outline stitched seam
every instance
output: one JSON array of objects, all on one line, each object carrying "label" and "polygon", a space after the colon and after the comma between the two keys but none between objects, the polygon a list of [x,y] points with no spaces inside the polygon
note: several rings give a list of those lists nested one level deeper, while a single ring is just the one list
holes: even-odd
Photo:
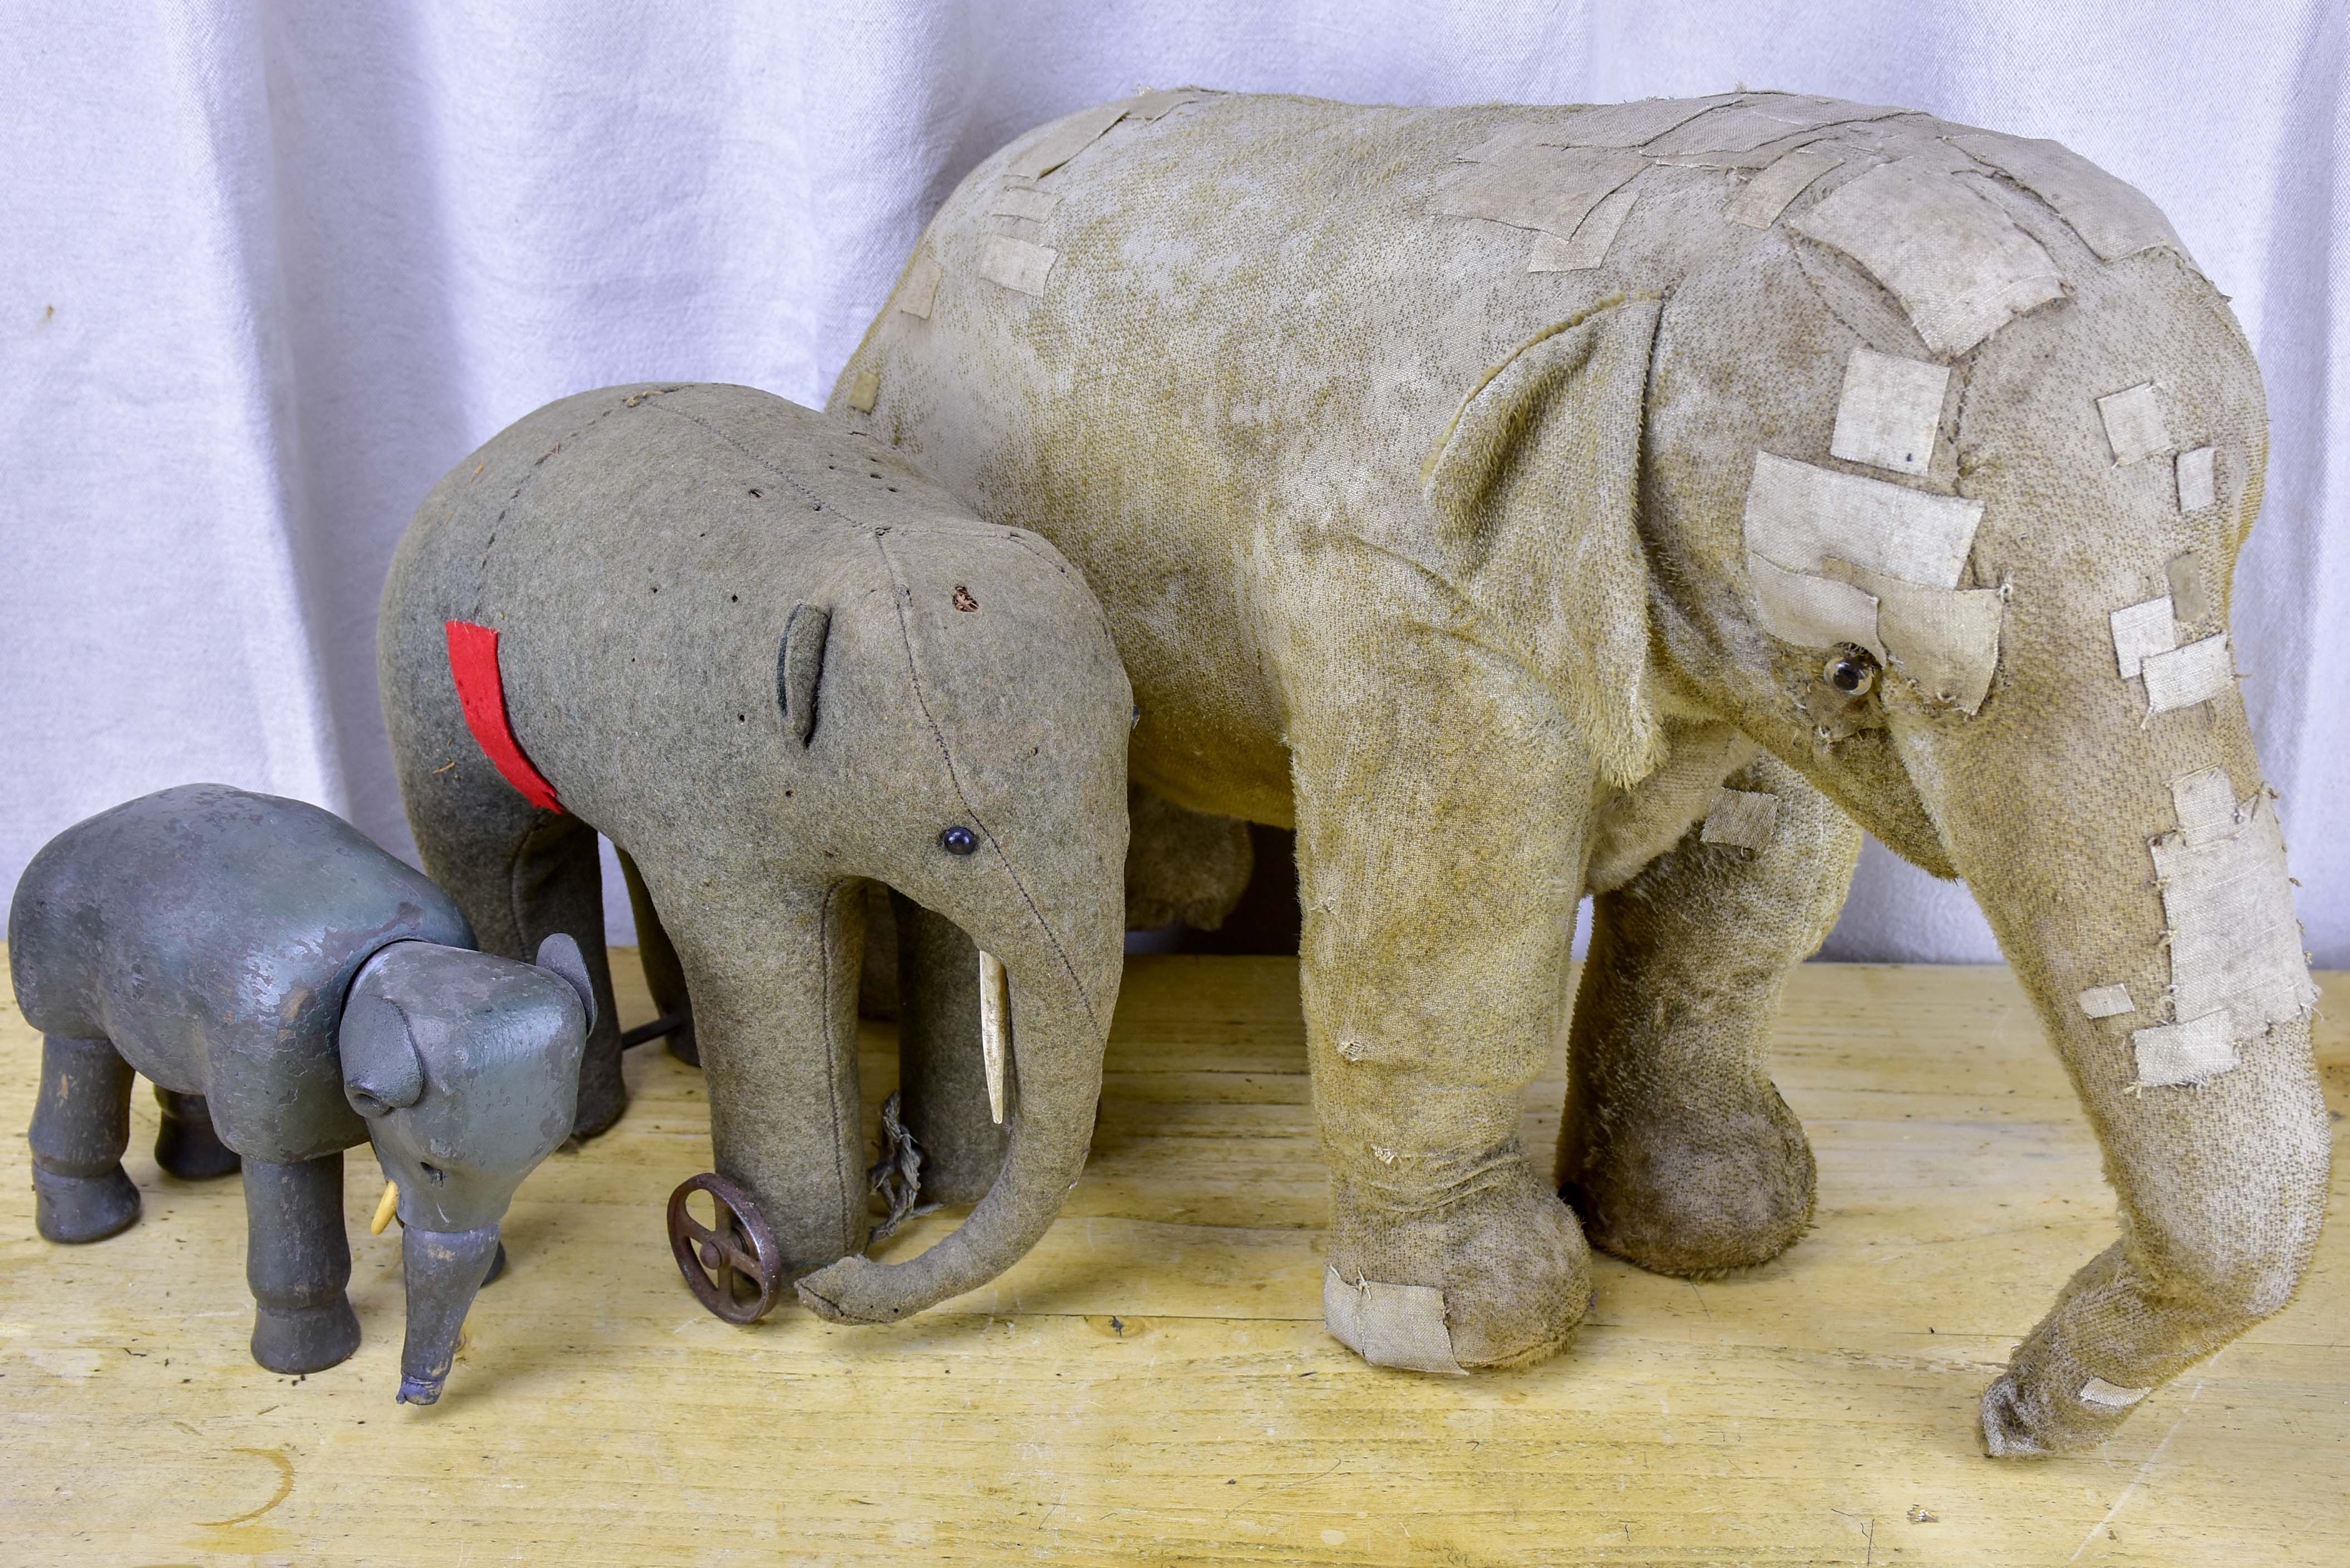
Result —
[{"label": "stitched seam", "polygon": [[[1028,553],[1041,564],[1077,576],[1081,584],[1085,580],[1074,566],[1053,560],[1035,548],[1024,535],[1007,530],[1007,539]],[[1097,625],[1115,648],[1115,643],[1106,614],[1089,590],[1086,597]]]},{"label": "stitched seam", "polygon": [[849,511],[847,505],[837,501],[829,501],[811,490],[791,472],[777,466],[774,461],[748,448],[728,432],[719,430],[691,412],[663,405],[650,405],[660,411],[696,426],[715,440],[750,460],[793,489],[816,506],[835,512],[853,524],[861,527],[869,526]]},{"label": "stitched seam", "polygon": [[[858,531],[898,529],[919,533],[931,531],[935,525],[931,519],[918,518],[878,524],[868,522],[854,510],[851,503],[836,498],[828,499],[810,489],[789,471],[777,465],[775,461],[749,448],[731,434],[679,408],[650,404],[645,406],[697,426],[712,438],[743,457],[797,493],[816,509],[828,514],[827,522]],[[972,519],[983,528],[993,527],[983,520]],[[850,434],[865,436],[867,432],[851,430]]]},{"label": "stitched seam", "polygon": [[[835,1131],[834,1154],[836,1178],[840,1183],[840,1198],[846,1232],[853,1238],[862,1193],[852,1196],[847,1175],[840,1169],[839,1152],[847,1136],[841,1120],[841,1052],[834,1037],[837,1016],[832,942],[836,907],[844,890],[854,884],[842,883],[828,891],[823,901],[819,923],[819,941],[823,968],[823,1000],[829,1105]],[[857,1050],[856,1025],[852,1018],[847,1050]],[[862,1168],[862,1138],[853,1162]],[[852,1246],[852,1255],[863,1253],[865,1245]]]},{"label": "stitched seam", "polygon": [[1028,892],[1017,872],[1003,853],[1001,843],[971,800],[942,732],[932,714],[924,693],[906,615],[906,604],[910,591],[880,534],[877,532],[872,540],[889,575],[912,689],[925,722],[938,744],[951,783],[966,811],[985,833],[995,856],[1069,975],[1090,1023],[1099,1027],[1097,1016],[1075,966]]},{"label": "stitched seam", "polygon": [[[485,588],[486,568],[494,546],[499,528],[512,508],[536,476],[544,462],[608,418],[639,405],[625,399],[607,408],[569,432],[536,458],[494,519],[476,566],[475,593],[470,619],[479,625]],[[692,383],[660,386],[655,392],[630,395],[640,400],[682,389]]]}]

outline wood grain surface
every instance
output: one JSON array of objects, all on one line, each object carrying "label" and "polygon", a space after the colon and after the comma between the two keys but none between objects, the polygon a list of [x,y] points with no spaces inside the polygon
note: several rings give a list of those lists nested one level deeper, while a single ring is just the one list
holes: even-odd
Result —
[{"label": "wood grain surface", "polygon": [[[351,1152],[347,1193],[363,1348],[331,1372],[290,1380],[252,1363],[237,1181],[189,1185],[158,1176],[152,1098],[140,1089],[129,1168],[147,1202],[134,1230],[88,1248],[55,1248],[35,1236],[26,1151],[38,1042],[7,1003],[0,1021],[0,1563],[729,1564],[733,1563],[2149,1564],[2350,1563],[2350,1240],[2337,1228],[2295,1305],[2152,1397],[2101,1454],[2022,1465],[1983,1459],[1974,1437],[1977,1396],[2068,1273],[2111,1240],[2115,1216],[2092,1140],[2028,1008],[2004,970],[1808,965],[1790,985],[1777,1075],[1820,1157],[1818,1227],[1774,1264],[1701,1286],[1600,1260],[1596,1311],[1562,1358],[1521,1373],[1449,1380],[1367,1367],[1326,1336],[1319,1321],[1325,1188],[1314,1146],[1293,960],[1159,956],[1129,961],[1092,1165],[1046,1241],[999,1283],[889,1329],[830,1327],[792,1305],[746,1330],[702,1314],[675,1273],[660,1222],[667,1194],[710,1161],[702,1079],[652,1045],[630,1053],[632,1106],[614,1132],[550,1160],[524,1188],[505,1228],[512,1271],[477,1302],[445,1400],[423,1410],[394,1404],[401,1316],[397,1231],[365,1233],[382,1181],[367,1149]],[[2350,1027],[2321,1017],[2319,1042],[2337,1123],[2350,1098]],[[890,1031],[868,1024],[863,1068],[869,1107],[895,1079]],[[1547,1151],[1561,1095],[1558,1064],[1529,1097],[1527,1140]],[[632,954],[619,954],[624,1023],[650,1016]],[[901,1256],[952,1226],[949,1213],[920,1220],[881,1250]]]}]

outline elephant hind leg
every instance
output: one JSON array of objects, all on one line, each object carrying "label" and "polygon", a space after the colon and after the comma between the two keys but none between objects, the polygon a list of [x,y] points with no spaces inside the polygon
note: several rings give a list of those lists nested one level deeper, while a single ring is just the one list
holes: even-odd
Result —
[{"label": "elephant hind leg", "polygon": [[649,991],[671,1054],[689,1066],[701,1064],[690,997],[680,959],[634,859],[626,850],[615,850],[627,888],[637,931],[640,961]]},{"label": "elephant hind leg", "polygon": [[154,1091],[161,1114],[154,1151],[158,1165],[167,1173],[182,1180],[207,1180],[234,1173],[242,1164],[239,1156],[218,1139],[204,1096],[174,1092],[158,1085]]},{"label": "elephant hind leg", "polygon": [[310,1160],[281,1164],[254,1160],[244,1168],[247,1219],[247,1278],[257,1306],[251,1347],[255,1361],[272,1371],[296,1375],[324,1370],[348,1358],[359,1345],[359,1326],[345,1293],[352,1268],[343,1215],[343,1156],[339,1151]]},{"label": "elephant hind leg", "polygon": [[[1412,622],[1448,613],[1418,580],[1378,560],[1331,597],[1325,674],[1299,686],[1289,715],[1303,900],[1302,992],[1316,1117],[1333,1184],[1325,1319],[1334,1335],[1372,1362],[1442,1372],[1520,1366],[1561,1349],[1592,1300],[1587,1251],[1575,1219],[1533,1166],[1520,1138],[1524,1087],[1540,1072],[1557,1031],[1594,780],[1587,758],[1548,693],[1516,667],[1475,643]],[[1360,648],[1378,650],[1375,685],[1359,670]]]},{"label": "elephant hind leg", "polygon": [[40,1085],[30,1131],[36,1229],[45,1239],[62,1243],[92,1242],[119,1233],[135,1222],[141,1210],[140,1194],[120,1162],[129,1142],[129,1108],[134,1072],[107,1039],[79,1039],[50,1034],[44,1037]]},{"label": "elephant hind leg", "polygon": [[628,1101],[603,929],[602,879],[595,829],[573,815],[535,807],[496,774],[465,728],[452,686],[421,711],[403,715],[394,731],[402,795],[423,868],[456,899],[484,951],[528,962],[545,938],[561,931],[577,941],[594,990],[596,1014],[583,1055],[572,1136],[590,1137],[617,1122]]},{"label": "elephant hind leg", "polygon": [[1767,1262],[1797,1240],[1811,1221],[1815,1165],[1801,1126],[1770,1079],[1769,1036],[1786,975],[1823,940],[1844,900],[1859,847],[1859,832],[1831,802],[1776,759],[1763,758],[1731,776],[1728,787],[1776,801],[1758,846],[1705,842],[1699,827],[1623,887],[1595,898],[1595,929],[1575,1010],[1558,1165],[1561,1194],[1577,1210],[1592,1244],[1657,1272],[1699,1277]]}]

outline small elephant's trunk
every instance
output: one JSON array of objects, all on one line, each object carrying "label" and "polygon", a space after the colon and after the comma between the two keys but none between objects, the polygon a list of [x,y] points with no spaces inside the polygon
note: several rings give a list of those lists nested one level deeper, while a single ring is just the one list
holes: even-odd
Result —
[{"label": "small elephant's trunk", "polygon": [[798,1281],[796,1293],[812,1312],[832,1322],[868,1324],[890,1323],[989,1282],[1013,1265],[1042,1238],[1075,1184],[1089,1152],[1112,993],[1090,1008],[1073,984],[1026,989],[1015,975],[1015,1018],[1012,1044],[1018,1074],[1018,1095],[1003,1165],[986,1194],[958,1230],[915,1258],[900,1263],[879,1263],[858,1254],[847,1257]]},{"label": "small elephant's trunk", "polygon": [[427,1406],[437,1401],[449,1375],[466,1315],[495,1258],[499,1243],[499,1228],[494,1224],[468,1231],[437,1231],[411,1228],[403,1231],[403,1268],[407,1309],[407,1325],[398,1402]]}]

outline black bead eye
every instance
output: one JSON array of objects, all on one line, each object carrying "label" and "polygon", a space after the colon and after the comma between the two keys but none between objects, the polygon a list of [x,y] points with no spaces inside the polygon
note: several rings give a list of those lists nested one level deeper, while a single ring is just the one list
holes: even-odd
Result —
[{"label": "black bead eye", "polygon": [[1874,688],[1878,666],[1866,650],[1846,647],[1836,651],[1823,667],[1823,678],[1835,690],[1844,695],[1856,697],[1865,695]]},{"label": "black bead eye", "polygon": [[940,836],[941,846],[949,853],[958,856],[971,856],[978,846],[977,837],[969,827],[960,825],[946,827]]}]

